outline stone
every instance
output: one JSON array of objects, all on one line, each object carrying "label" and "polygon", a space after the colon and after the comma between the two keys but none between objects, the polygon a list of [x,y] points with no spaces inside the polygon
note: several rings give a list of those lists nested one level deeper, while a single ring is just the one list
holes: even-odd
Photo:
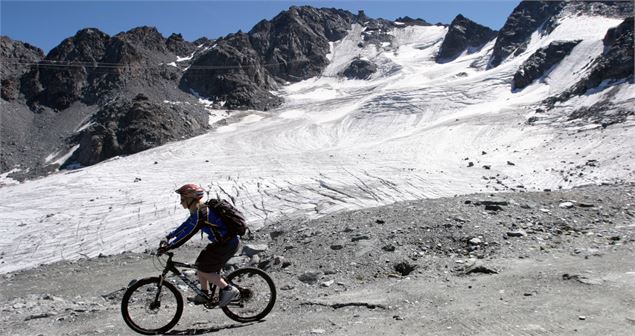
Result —
[{"label": "stone", "polygon": [[247,244],[243,246],[243,248],[241,254],[251,258],[253,256],[260,253],[264,252],[268,250],[268,246],[265,244]]},{"label": "stone", "polygon": [[309,284],[313,284],[317,283],[322,274],[321,272],[313,271],[307,271],[300,275],[298,278],[301,282]]},{"label": "stone", "polygon": [[351,238],[351,242],[354,242],[362,240],[368,240],[371,238],[367,235],[358,235]]},{"label": "stone", "polygon": [[238,268],[242,266],[242,265],[246,265],[250,260],[250,258],[245,256],[236,256],[231,258],[227,261],[226,266],[229,266]]},{"label": "stone", "polygon": [[383,245],[382,250],[389,252],[394,252],[396,249],[394,245],[390,244],[384,246]]},{"label": "stone", "polygon": [[335,281],[334,280],[331,280],[323,282],[320,284],[322,287],[329,287],[335,283]]},{"label": "stone", "polygon": [[527,236],[527,234],[525,230],[519,229],[520,230],[509,231],[507,232],[507,236],[510,237],[523,237]]},{"label": "stone", "polygon": [[469,240],[469,244],[474,245],[480,245],[482,242],[482,240],[478,238],[473,238]]},{"label": "stone", "polygon": [[574,207],[574,204],[571,202],[563,202],[559,204],[560,209],[561,208],[568,209]]},{"label": "stone", "polygon": [[341,74],[348,79],[358,79],[365,80],[370,78],[377,70],[377,66],[373,63],[367,60],[361,59],[354,59],[351,63]]},{"label": "stone", "polygon": [[408,261],[404,261],[394,265],[394,269],[398,272],[403,276],[409,275],[416,267],[416,265],[413,265],[407,262]]}]

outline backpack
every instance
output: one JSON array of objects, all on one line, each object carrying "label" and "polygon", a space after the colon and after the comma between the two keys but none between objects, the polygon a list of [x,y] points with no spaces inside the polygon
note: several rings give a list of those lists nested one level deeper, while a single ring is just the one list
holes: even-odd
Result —
[{"label": "backpack", "polygon": [[237,209],[229,202],[225,200],[215,199],[211,199],[205,204],[210,208],[220,217],[223,222],[228,228],[231,235],[236,235],[243,236],[248,230],[247,224],[245,219],[242,213]]}]

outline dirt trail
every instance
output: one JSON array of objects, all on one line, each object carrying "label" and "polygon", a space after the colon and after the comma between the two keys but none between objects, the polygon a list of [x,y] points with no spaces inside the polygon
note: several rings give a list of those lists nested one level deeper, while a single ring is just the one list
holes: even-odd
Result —
[{"label": "dirt trail", "polygon": [[[265,267],[277,283],[279,297],[273,312],[261,323],[240,324],[231,321],[218,310],[207,311],[201,307],[187,305],[180,323],[168,334],[280,335],[632,335],[635,327],[635,222],[632,215],[633,185],[614,187],[598,187],[555,193],[516,194],[498,195],[516,202],[488,214],[473,202],[484,195],[415,202],[343,214],[304,223],[283,223],[259,232],[254,241],[244,243],[267,243],[267,250],[244,262]],[[131,279],[158,275],[150,255],[125,253],[117,256],[53,264],[0,276],[0,330],[7,335],[135,335],[121,320],[119,309],[121,290]],[[197,241],[178,252],[179,260],[193,260],[201,243]],[[404,276],[396,271],[398,262],[412,264],[413,270]],[[583,207],[557,206],[568,199],[586,200]],[[534,224],[526,235],[515,235],[528,217]],[[465,273],[480,264],[480,271],[492,270],[493,274]],[[569,225],[565,229],[548,218],[563,218]],[[314,280],[300,280],[300,274],[315,273]],[[276,265],[272,257],[287,261]],[[340,228],[339,234],[322,237]]]}]

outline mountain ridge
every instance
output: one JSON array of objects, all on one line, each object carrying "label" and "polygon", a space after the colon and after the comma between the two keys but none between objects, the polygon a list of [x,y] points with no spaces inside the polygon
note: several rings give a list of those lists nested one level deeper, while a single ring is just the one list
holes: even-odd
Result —
[{"label": "mountain ridge", "polygon": [[[286,101],[280,95],[272,93],[289,84],[320,76],[329,65],[332,44],[345,38],[353,25],[360,25],[366,31],[358,45],[359,53],[372,45],[379,51],[390,52],[395,37],[392,33],[412,27],[432,26],[424,20],[404,17],[394,21],[368,18],[361,10],[357,15],[341,10],[300,6],[282,12],[271,20],[261,20],[248,33],[239,32],[214,40],[199,39],[196,43],[186,41],[176,33],[164,38],[154,27],[139,27],[111,36],[92,28],[87,28],[66,39],[45,56],[41,54],[31,60],[32,65],[2,73],[3,104],[22,129],[29,127],[38,116],[64,116],[59,111],[68,109],[78,111],[67,123],[74,124],[58,130],[37,129],[52,133],[37,141],[20,137],[12,129],[2,129],[8,138],[3,139],[1,167],[4,172],[19,166],[31,173],[11,173],[16,179],[39,176],[59,168],[48,163],[43,159],[53,152],[63,152],[76,146],[79,136],[74,132],[88,122],[93,113],[112,100],[121,99],[131,101],[140,93],[154,102],[182,102],[196,115],[218,114],[218,110],[253,109],[265,111],[279,108]],[[523,1],[514,10],[498,34],[458,14],[451,24],[435,57],[438,62],[448,62],[465,52],[474,53],[497,36],[489,58],[477,62],[487,62],[487,68],[492,69],[504,63],[506,58],[519,56],[529,44],[531,32],[539,31],[546,35],[558,25],[557,18],[572,13],[621,17],[633,6],[622,2],[600,3],[539,2]],[[350,61],[350,68],[337,71],[340,76],[363,79],[380,76],[375,62],[358,57],[358,61]],[[576,93],[547,99],[544,109],[550,109],[556,100],[565,101],[602,81],[593,80],[570,91]],[[174,133],[167,138],[176,139],[199,132]],[[616,75],[629,78],[628,68]],[[628,52],[619,60],[628,65]],[[174,117],[185,121],[184,113],[177,113]],[[203,128],[214,127],[204,122],[198,122]],[[16,59],[3,51],[3,57]],[[84,164],[95,160],[79,160]],[[120,156],[134,153],[123,151]],[[623,45],[620,50],[626,50],[629,45]]]}]

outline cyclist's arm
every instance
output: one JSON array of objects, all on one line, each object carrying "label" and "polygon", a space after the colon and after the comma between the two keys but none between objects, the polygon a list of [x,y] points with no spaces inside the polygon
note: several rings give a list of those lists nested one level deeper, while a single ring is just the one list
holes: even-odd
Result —
[{"label": "cyclist's arm", "polygon": [[199,217],[198,212],[193,214],[183,223],[176,229],[167,236],[168,240],[174,238],[174,240],[168,243],[168,249],[173,249],[179,247],[189,240],[199,229],[198,220]]}]

